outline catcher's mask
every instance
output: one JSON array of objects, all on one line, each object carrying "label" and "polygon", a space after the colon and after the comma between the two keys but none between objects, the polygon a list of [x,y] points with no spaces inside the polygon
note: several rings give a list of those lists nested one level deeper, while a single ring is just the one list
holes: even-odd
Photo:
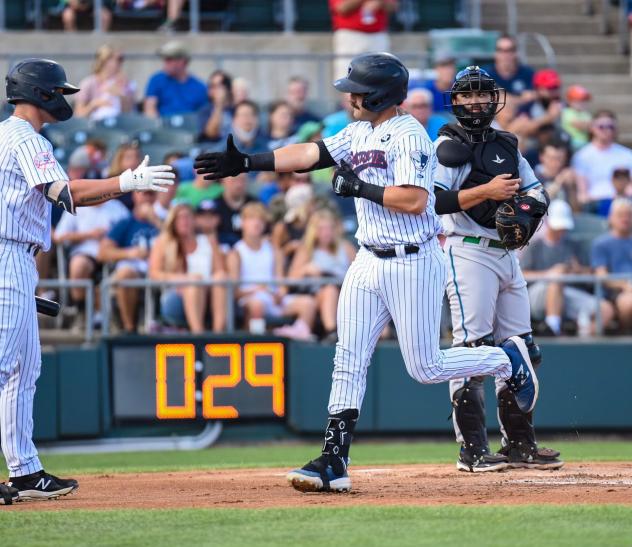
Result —
[{"label": "catcher's mask", "polygon": [[[466,131],[472,143],[482,142],[486,140],[488,130],[496,114],[505,107],[506,99],[506,93],[504,89],[498,87],[494,79],[484,70],[476,66],[469,66],[458,73],[450,91],[444,93],[444,100],[445,106],[450,108],[460,124]],[[479,91],[490,92],[492,101],[484,102],[472,102],[468,104],[457,104],[457,95],[463,93],[481,92]]]}]

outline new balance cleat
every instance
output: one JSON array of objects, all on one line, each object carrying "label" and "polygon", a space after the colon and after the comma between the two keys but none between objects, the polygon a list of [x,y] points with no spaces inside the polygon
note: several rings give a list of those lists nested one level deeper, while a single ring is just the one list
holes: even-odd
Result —
[{"label": "new balance cleat", "polygon": [[78,489],[78,482],[73,479],[61,479],[42,470],[40,472],[20,477],[11,478],[9,485],[18,490],[18,495],[20,500],[38,500],[53,499],[70,494]]},{"label": "new balance cleat", "polygon": [[559,458],[560,452],[556,450],[544,447],[539,447],[536,445],[530,445],[526,443],[516,442],[506,446],[501,447],[499,452],[507,457],[509,468],[520,468],[544,470],[556,470],[564,467],[564,461]]},{"label": "new balance cleat", "polygon": [[502,471],[508,467],[507,457],[505,455],[496,453],[489,453],[489,449],[476,450],[472,448],[467,448],[462,445],[456,466],[459,471],[478,473]]},{"label": "new balance cleat", "polygon": [[301,468],[290,471],[286,476],[291,485],[297,490],[303,492],[347,492],[351,490],[351,482],[347,472],[348,461],[342,458],[334,457],[335,461],[333,467],[329,455],[321,455],[320,457],[310,462]]},{"label": "new balance cleat", "polygon": [[18,501],[19,498],[18,494],[18,490],[9,485],[4,483],[0,483],[0,505],[10,505],[14,502]]},{"label": "new balance cleat", "polygon": [[518,336],[512,336],[500,345],[501,349],[507,354],[510,360],[512,368],[512,376],[506,383],[514,394],[517,406],[522,412],[527,413],[532,411],[538,398],[539,384],[529,356],[527,347],[523,339]]}]

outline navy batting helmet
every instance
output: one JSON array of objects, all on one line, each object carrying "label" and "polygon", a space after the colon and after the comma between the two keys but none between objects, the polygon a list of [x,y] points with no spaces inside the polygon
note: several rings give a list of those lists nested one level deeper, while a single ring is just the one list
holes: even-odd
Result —
[{"label": "navy batting helmet", "polygon": [[[476,66],[468,66],[457,74],[451,89],[445,94],[453,113],[461,125],[474,137],[481,136],[483,139],[495,116],[505,105],[505,90],[498,87],[496,82],[487,71]],[[481,103],[471,103],[467,105],[456,103],[456,96],[461,93],[471,93],[474,92],[489,92],[492,100]]]},{"label": "navy batting helmet", "polygon": [[8,102],[12,104],[23,102],[32,104],[46,111],[59,121],[69,120],[74,111],[63,96],[78,92],[79,88],[68,82],[63,67],[54,61],[40,58],[30,58],[21,61],[13,66],[6,77],[6,93]]},{"label": "navy batting helmet", "polygon": [[336,80],[333,85],[338,91],[364,95],[362,106],[366,109],[373,112],[380,112],[392,106],[401,104],[407,96],[409,72],[399,59],[390,53],[369,53],[359,55],[352,59],[346,77]]}]

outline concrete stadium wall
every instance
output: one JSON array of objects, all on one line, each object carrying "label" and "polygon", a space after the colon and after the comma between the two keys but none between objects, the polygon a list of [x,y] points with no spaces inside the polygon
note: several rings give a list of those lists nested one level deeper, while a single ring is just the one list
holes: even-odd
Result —
[{"label": "concrete stadium wall", "polygon": [[[197,35],[182,33],[167,37],[163,34],[126,32],[106,34],[88,33],[34,32],[5,32],[0,34],[0,57],[2,70],[5,74],[11,63],[27,56],[46,56],[62,62],[71,80],[76,83],[89,74],[94,53],[99,46],[105,43],[116,45],[126,54],[125,72],[138,83],[138,98],[142,97],[147,80],[151,74],[162,67],[160,60],[155,54],[158,48],[169,39],[177,39],[187,44],[193,55],[191,71],[203,80],[220,65],[232,74],[248,79],[253,85],[253,98],[264,103],[283,96],[286,82],[291,75],[302,75],[311,82],[313,99],[332,102],[336,100],[336,94],[331,85],[332,75],[329,61],[320,65],[316,60],[298,59],[286,61],[275,60],[252,60],[252,54],[291,55],[332,54],[331,33],[298,33],[287,35],[280,33],[243,34],[229,33],[205,33]],[[411,62],[412,67],[423,68],[427,47],[427,35],[422,33],[403,33],[392,36],[393,52],[419,56],[419,60]],[[228,58],[223,62],[217,62],[228,54],[234,56],[243,55],[243,59]]]}]

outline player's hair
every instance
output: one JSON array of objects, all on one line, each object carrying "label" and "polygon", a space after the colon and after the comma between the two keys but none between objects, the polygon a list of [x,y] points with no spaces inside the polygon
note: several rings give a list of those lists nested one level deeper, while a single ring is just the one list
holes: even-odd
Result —
[{"label": "player's hair", "polygon": [[129,150],[137,150],[140,156],[140,149],[136,144],[132,143],[127,143],[119,146],[116,150],[111,161],[108,172],[108,176],[112,177],[120,175],[124,170],[122,164],[123,157],[125,153]]},{"label": "player's hair", "polygon": [[109,44],[104,44],[99,47],[96,51],[93,66],[93,74],[99,74],[102,70],[109,59],[113,57],[122,57],[121,52],[117,49]]},{"label": "player's hair", "polygon": [[303,238],[303,245],[310,259],[318,245],[318,224],[324,220],[329,220],[334,224],[336,236],[327,250],[332,253],[337,253],[342,237],[342,227],[339,218],[334,212],[329,209],[323,208],[315,211],[311,216],[308,222]]},{"label": "player's hair", "polygon": [[179,203],[170,208],[162,229],[162,236],[165,242],[164,259],[164,270],[171,273],[186,272],[187,267],[186,256],[181,239],[176,232],[175,224],[178,216],[181,211],[187,211],[193,216],[193,208],[187,203]]}]

